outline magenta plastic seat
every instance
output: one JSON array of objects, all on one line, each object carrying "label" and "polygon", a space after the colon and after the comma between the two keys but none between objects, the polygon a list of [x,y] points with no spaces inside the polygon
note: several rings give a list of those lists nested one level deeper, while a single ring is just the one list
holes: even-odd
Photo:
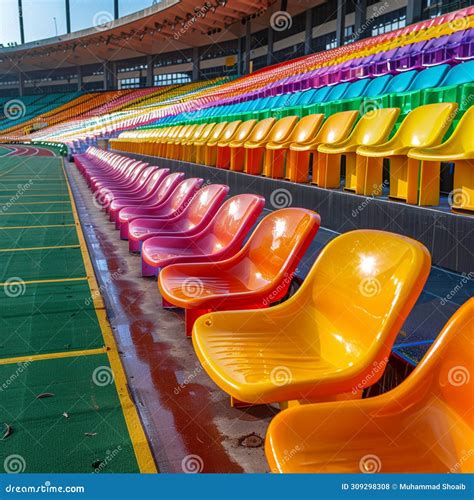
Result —
[{"label": "magenta plastic seat", "polygon": [[127,170],[131,169],[140,164],[141,163],[132,159],[128,159],[124,158],[124,159],[117,162],[112,165],[103,165],[95,169],[88,169],[85,173],[85,177],[89,186],[92,188],[92,183],[96,180],[102,180],[116,178],[119,176],[124,175]]},{"label": "magenta plastic seat", "polygon": [[[178,172],[166,176],[157,189],[153,194],[153,195],[146,206],[148,208],[161,206],[170,196],[179,183],[184,179],[184,173]],[[122,208],[115,213],[115,225],[116,229],[120,229],[123,224],[126,229],[124,234],[128,235],[128,220],[140,216],[140,214],[136,215],[133,214],[133,210],[137,209],[140,207],[128,206]]]},{"label": "magenta plastic seat", "polygon": [[102,188],[106,188],[111,191],[114,189],[121,188],[126,189],[132,186],[135,181],[144,169],[148,167],[148,163],[139,162],[139,163],[130,166],[122,173],[111,178],[91,178],[91,187],[94,192]]},{"label": "magenta plastic seat", "polygon": [[167,219],[140,218],[132,220],[128,226],[129,251],[134,252],[139,252],[141,247],[142,242],[154,236],[191,236],[199,232],[206,227],[215,215],[222,204],[229,191],[229,187],[225,185],[211,184],[203,187],[197,192],[182,212],[175,217]]},{"label": "magenta plastic seat", "polygon": [[246,236],[262,211],[266,200],[261,195],[243,194],[232,197],[223,204],[208,226],[194,236],[188,237],[153,237],[145,241],[142,245],[142,276],[149,276],[157,275],[160,269],[170,264],[178,263],[213,262],[229,258],[239,251]]},{"label": "magenta plastic seat", "polygon": [[152,204],[155,199],[154,197],[161,184],[169,174],[169,169],[157,169],[150,177],[140,193],[130,193],[126,192],[114,193],[113,197],[109,199],[105,198],[105,208],[107,213],[109,213],[110,220],[115,220],[116,214],[120,209],[129,206],[139,206]]}]

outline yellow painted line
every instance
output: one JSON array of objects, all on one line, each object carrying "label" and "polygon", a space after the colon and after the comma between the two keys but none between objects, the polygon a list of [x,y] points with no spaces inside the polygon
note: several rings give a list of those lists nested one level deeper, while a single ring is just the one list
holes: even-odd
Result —
[{"label": "yellow painted line", "polygon": [[[87,281],[89,279],[86,277],[80,277],[78,278],[64,278],[54,279],[40,280],[22,281],[20,285],[42,284],[60,283],[67,282]],[[11,282],[0,282],[0,286],[11,286]]]},{"label": "yellow painted line", "polygon": [[101,347],[103,348],[98,348],[87,350],[72,351],[55,353],[44,354],[27,356],[22,356],[10,358],[0,359],[0,365],[14,364],[19,363],[32,362],[46,360],[83,356],[103,354],[106,352],[106,347]]},{"label": "yellow painted line", "polygon": [[49,212],[22,212],[4,213],[0,213],[0,216],[22,215],[29,215],[48,214],[72,214],[72,211],[53,211]]},{"label": "yellow painted line", "polygon": [[20,248],[4,249],[0,249],[0,252],[15,252],[26,251],[45,250],[54,249],[75,248],[80,248],[80,245],[62,245],[58,246],[48,246],[38,247]]},{"label": "yellow painted line", "polygon": [[78,215],[75,202],[64,167],[64,160],[62,160],[63,170],[64,175],[67,182],[78,235],[85,268],[88,276],[88,281],[94,305],[101,330],[106,344],[109,348],[107,351],[108,358],[113,372],[117,391],[120,401],[129,433],[140,470],[143,473],[156,473],[157,469],[136,408],[128,392],[127,386],[128,386],[127,380],[112,331],[108,321],[100,289],[96,280],[94,271]]},{"label": "yellow painted line", "polygon": [[24,229],[34,229],[43,228],[64,227],[72,227],[76,225],[74,224],[58,224],[56,225],[52,225],[22,226],[17,226],[7,227],[9,226],[0,227],[0,230]]}]

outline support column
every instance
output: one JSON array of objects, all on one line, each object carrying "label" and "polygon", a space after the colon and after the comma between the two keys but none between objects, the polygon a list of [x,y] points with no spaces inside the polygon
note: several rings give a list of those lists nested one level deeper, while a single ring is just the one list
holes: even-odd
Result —
[{"label": "support column", "polygon": [[19,95],[21,98],[24,94],[24,75],[21,71],[18,75],[18,82],[19,86],[18,89]]},{"label": "support column", "polygon": [[421,21],[422,17],[422,0],[410,0],[407,4],[407,25],[409,25]]},{"label": "support column", "polygon": [[192,58],[192,81],[195,82],[199,81],[200,75],[200,60],[199,47],[193,47]]},{"label": "support column", "polygon": [[114,19],[118,19],[119,17],[119,0],[114,0]]},{"label": "support column", "polygon": [[148,55],[147,58],[147,63],[146,82],[146,86],[151,88],[154,84],[154,59],[152,55]]},{"label": "support column", "polygon": [[354,36],[354,40],[359,40],[365,38],[369,35],[368,27],[366,22],[367,18],[367,0],[357,0],[355,4],[355,15]]},{"label": "support column", "polygon": [[71,33],[71,28],[70,9],[70,0],[65,0],[65,6],[66,22],[67,32],[68,34]]},{"label": "support column", "polygon": [[304,54],[307,55],[311,53],[312,53],[312,31],[313,11],[311,8],[306,11],[305,16],[305,39]]},{"label": "support column", "polygon": [[244,65],[243,72],[244,74],[248,74],[250,69],[250,62],[251,40],[251,23],[249,19],[246,21],[245,28],[245,44]]},{"label": "support column", "polygon": [[336,42],[338,47],[342,46],[344,43],[345,26],[346,2],[345,0],[337,0],[337,15],[336,24],[337,22],[336,29]]},{"label": "support column", "polygon": [[107,61],[109,62],[104,62],[103,66],[104,70],[104,90],[112,90],[117,88],[117,80],[116,63],[112,61]]},{"label": "support column", "polygon": [[239,38],[238,41],[237,65],[237,70],[238,76],[242,76],[243,72],[243,38]]},{"label": "support column", "polygon": [[274,37],[274,31],[271,25],[268,29],[268,43],[267,48],[268,46],[267,55],[267,66],[273,64],[273,57]]},{"label": "support column", "polygon": [[77,89],[78,91],[82,91],[83,83],[83,79],[82,68],[81,66],[77,66]]},{"label": "support column", "polygon": [[21,44],[24,44],[25,42],[24,30],[23,15],[22,0],[18,0],[18,9],[19,15],[18,13],[19,18],[20,36]]}]

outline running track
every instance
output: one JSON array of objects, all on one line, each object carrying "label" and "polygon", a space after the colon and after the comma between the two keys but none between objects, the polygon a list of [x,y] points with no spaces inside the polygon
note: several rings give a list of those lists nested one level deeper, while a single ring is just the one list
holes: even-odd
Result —
[{"label": "running track", "polygon": [[11,151],[2,157],[11,156],[56,156],[55,153],[47,149],[30,146],[14,145],[7,145],[1,144],[1,148]]}]

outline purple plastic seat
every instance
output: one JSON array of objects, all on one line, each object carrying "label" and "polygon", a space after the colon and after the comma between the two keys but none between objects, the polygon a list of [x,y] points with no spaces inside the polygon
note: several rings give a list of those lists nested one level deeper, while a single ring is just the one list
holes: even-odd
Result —
[{"label": "purple plastic seat", "polygon": [[454,60],[469,60],[474,58],[474,28],[470,28],[464,32],[459,44],[453,43],[453,45],[448,44],[448,51],[451,51],[451,55]]},{"label": "purple plastic seat", "polygon": [[415,69],[418,70],[423,68],[422,60],[423,50],[427,43],[426,41],[423,41],[401,47],[396,53],[389,63],[390,70],[397,72],[403,72]]},{"label": "purple plastic seat", "polygon": [[448,56],[447,51],[447,42],[451,35],[445,35],[440,37],[429,40],[426,44],[424,48],[422,58],[422,62],[423,66],[432,66],[440,64],[449,62],[451,60]]}]

